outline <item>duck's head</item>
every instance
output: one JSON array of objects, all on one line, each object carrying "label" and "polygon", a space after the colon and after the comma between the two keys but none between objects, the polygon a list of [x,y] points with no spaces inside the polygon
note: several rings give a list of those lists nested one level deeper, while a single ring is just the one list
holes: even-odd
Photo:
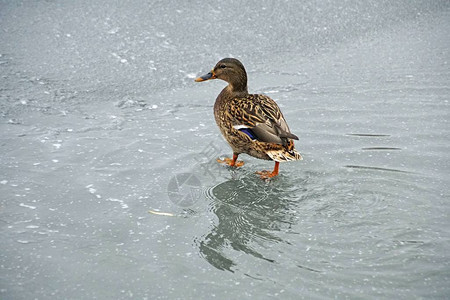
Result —
[{"label": "duck's head", "polygon": [[212,70],[208,73],[195,79],[196,83],[197,82],[205,81],[213,79],[220,79],[225,81],[229,83],[229,85],[233,91],[247,91],[247,75],[244,67],[242,63],[238,60],[234,58],[224,58],[218,62]]}]

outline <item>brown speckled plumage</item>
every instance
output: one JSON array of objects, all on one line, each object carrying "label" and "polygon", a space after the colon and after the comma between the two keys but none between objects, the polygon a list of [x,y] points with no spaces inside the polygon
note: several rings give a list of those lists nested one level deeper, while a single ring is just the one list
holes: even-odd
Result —
[{"label": "brown speckled plumage", "polygon": [[228,86],[223,89],[217,98],[214,107],[214,114],[216,122],[223,135],[233,150],[234,155],[245,153],[258,158],[268,160],[272,160],[279,162],[298,160],[302,159],[301,155],[295,150],[293,140],[298,139],[290,130],[281,111],[276,102],[267,96],[260,94],[249,94],[247,88],[247,75],[244,66],[237,59],[231,58],[225,58],[218,62],[211,72],[197,79],[196,81],[202,81],[212,79],[221,79],[228,82]]}]

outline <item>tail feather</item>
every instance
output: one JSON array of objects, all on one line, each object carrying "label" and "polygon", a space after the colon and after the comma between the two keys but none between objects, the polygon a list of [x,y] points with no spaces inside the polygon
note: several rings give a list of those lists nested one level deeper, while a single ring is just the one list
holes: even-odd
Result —
[{"label": "tail feather", "polygon": [[284,149],[280,149],[282,150],[270,150],[266,152],[269,157],[273,160],[279,162],[302,160],[303,158],[299,152],[295,149],[288,150]]}]

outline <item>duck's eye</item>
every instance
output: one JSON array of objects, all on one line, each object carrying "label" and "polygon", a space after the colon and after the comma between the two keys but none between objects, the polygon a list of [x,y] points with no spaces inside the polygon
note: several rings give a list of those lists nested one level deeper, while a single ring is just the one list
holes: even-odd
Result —
[{"label": "duck's eye", "polygon": [[218,66],[223,69],[226,68],[226,65],[222,64],[223,65]]}]

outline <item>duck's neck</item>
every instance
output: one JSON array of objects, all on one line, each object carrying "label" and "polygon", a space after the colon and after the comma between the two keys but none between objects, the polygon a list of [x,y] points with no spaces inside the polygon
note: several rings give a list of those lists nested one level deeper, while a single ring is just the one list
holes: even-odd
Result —
[{"label": "duck's neck", "polygon": [[227,82],[229,83],[227,87],[227,89],[230,94],[237,95],[242,95],[242,94],[246,95],[248,94],[247,81],[247,76],[245,70],[242,70],[242,72],[239,72],[236,77],[233,77],[231,81]]},{"label": "duck's neck", "polygon": [[241,96],[245,96],[248,95],[248,90],[246,82],[244,84],[238,83],[229,83],[227,87],[225,89],[227,93],[228,94],[233,97]]}]

